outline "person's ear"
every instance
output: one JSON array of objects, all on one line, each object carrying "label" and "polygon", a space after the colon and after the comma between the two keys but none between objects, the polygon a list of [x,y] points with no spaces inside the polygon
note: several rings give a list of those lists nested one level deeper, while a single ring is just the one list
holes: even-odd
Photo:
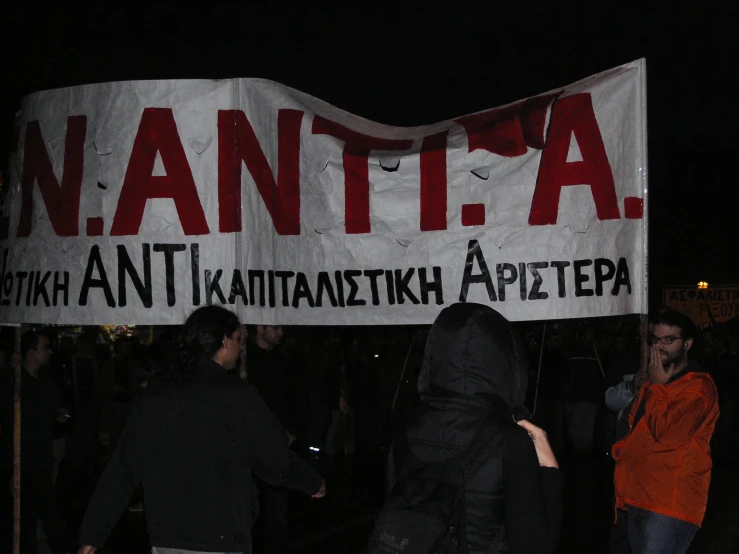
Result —
[{"label": "person's ear", "polygon": [[690,339],[686,339],[684,342],[684,350],[687,354],[688,349],[689,351],[693,344],[693,340],[691,337]]}]

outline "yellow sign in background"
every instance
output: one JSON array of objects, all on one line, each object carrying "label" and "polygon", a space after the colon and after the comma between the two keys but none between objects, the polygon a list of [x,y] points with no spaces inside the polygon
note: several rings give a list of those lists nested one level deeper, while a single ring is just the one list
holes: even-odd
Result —
[{"label": "yellow sign in background", "polygon": [[688,315],[701,328],[710,327],[730,320],[739,316],[739,285],[724,285],[716,286],[710,285],[705,289],[699,289],[696,285],[690,286],[667,286],[663,288],[664,298],[664,305]]}]

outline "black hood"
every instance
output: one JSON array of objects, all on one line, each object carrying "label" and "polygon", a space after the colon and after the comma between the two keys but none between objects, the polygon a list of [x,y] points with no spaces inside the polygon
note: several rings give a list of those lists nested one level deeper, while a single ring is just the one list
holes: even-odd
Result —
[{"label": "black hood", "polygon": [[473,303],[458,303],[445,308],[436,319],[429,334],[426,346],[423,365],[419,378],[418,386],[422,402],[440,409],[489,408],[497,412],[516,412],[523,406],[527,385],[527,366],[522,343],[509,321],[490,307]]}]

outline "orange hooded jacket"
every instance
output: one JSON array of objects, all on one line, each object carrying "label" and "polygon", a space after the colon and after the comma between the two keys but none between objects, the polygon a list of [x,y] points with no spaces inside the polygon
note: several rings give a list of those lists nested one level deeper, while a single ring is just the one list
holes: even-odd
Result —
[{"label": "orange hooded jacket", "polygon": [[[647,383],[641,388],[629,414],[629,432],[624,439],[613,445],[612,454],[616,461],[615,476],[616,503],[618,508],[637,507],[689,522],[700,526],[705,514],[712,464],[709,444],[719,414],[717,390],[709,374],[692,371],[690,363],[686,373],[665,385]],[[634,426],[634,420],[641,402],[645,403],[644,414]]]}]

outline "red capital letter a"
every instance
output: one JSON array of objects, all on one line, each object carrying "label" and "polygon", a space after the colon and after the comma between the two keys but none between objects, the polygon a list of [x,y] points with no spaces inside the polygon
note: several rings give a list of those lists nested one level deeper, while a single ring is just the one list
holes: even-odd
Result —
[{"label": "red capital letter a", "polygon": [[55,233],[59,236],[77,236],[79,228],[79,209],[84,160],[84,144],[86,132],[86,116],[72,116],[67,119],[63,172],[60,186],[55,176],[51,161],[43,139],[38,121],[27,122],[23,156],[23,167],[21,181],[21,210],[17,232],[17,237],[28,237],[31,231],[33,214],[33,187],[36,180],[45,205],[49,220]]},{"label": "red capital letter a", "polygon": [[237,110],[221,110],[218,114],[218,184],[219,206],[219,231],[223,233],[239,232],[242,228],[241,189],[242,165],[246,164],[273,222],[276,232],[281,235],[300,235],[300,182],[299,173],[300,131],[304,112],[290,109],[280,109],[278,113],[278,166],[277,182],[251,125],[243,111]]},{"label": "red capital letter a", "polygon": [[[186,235],[199,235],[208,234],[209,230],[192,175],[177,129],[172,110],[168,108],[146,108],[143,113],[132,151],[111,230],[111,236],[138,235],[146,204],[149,199],[162,198],[170,198],[174,201],[183,230]],[[158,151],[166,172],[166,176],[152,176]]]},{"label": "red capital letter a", "polygon": [[[613,175],[595,115],[590,93],[583,93],[559,99],[554,105],[549,135],[543,150],[529,218],[529,225],[541,225],[556,224],[561,188],[572,185],[589,185],[593,195],[598,220],[620,219]],[[566,162],[573,133],[580,148],[582,161]]]}]

